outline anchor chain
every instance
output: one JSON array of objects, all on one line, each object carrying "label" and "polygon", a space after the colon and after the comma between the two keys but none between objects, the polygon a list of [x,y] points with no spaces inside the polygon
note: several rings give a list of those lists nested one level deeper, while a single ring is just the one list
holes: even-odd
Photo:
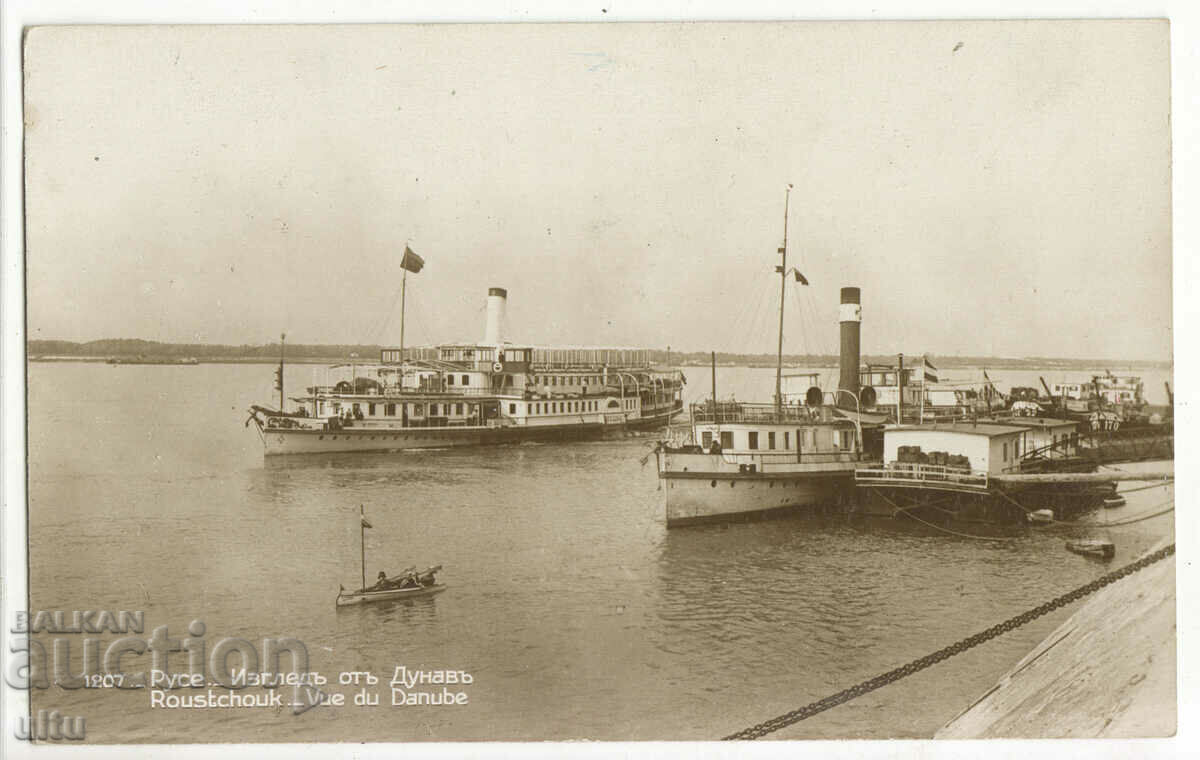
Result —
[{"label": "anchor chain", "polygon": [[1176,548],[1173,543],[1132,563],[1102,576],[1065,594],[937,651],[837,693],[733,734],[726,736],[722,740],[754,740],[808,718],[906,677],[1026,624],[1042,616],[1091,594],[1116,581],[1174,554]]}]

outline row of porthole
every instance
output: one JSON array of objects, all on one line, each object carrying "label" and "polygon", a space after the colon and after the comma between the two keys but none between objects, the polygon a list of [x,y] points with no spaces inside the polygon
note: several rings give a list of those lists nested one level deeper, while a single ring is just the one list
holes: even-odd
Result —
[{"label": "row of porthole", "polygon": [[[709,485],[714,488],[717,486],[717,480],[713,479]],[[790,481],[790,484],[795,487],[798,487],[800,481]],[[775,481],[768,481],[770,489],[775,487]],[[780,481],[785,488],[789,485],[789,481]],[[731,479],[730,484],[731,489],[735,486],[737,481],[732,481]]]},{"label": "row of porthole", "polygon": [[[370,436],[369,438],[363,437],[358,437],[359,440],[376,440],[378,436]],[[392,440],[400,440],[402,436],[392,436]],[[349,440],[355,438],[355,436],[347,435],[345,439]],[[318,440],[325,440],[325,435],[319,435]],[[338,440],[338,436],[331,436],[329,440]],[[381,436],[382,440],[387,440],[387,436]],[[402,437],[406,440],[410,437],[406,435]]]}]

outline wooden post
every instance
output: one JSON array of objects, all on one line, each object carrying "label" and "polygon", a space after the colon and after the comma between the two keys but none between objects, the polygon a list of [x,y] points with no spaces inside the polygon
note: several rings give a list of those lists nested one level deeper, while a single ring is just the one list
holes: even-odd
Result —
[{"label": "wooden post", "polygon": [[284,376],[283,378],[284,366],[284,357],[285,333],[281,333],[281,349],[279,370],[280,412],[285,412]]},{"label": "wooden post", "polygon": [[898,355],[897,384],[897,425],[903,425],[903,405],[904,377],[903,353]]},{"label": "wooden post", "polygon": [[406,282],[407,270],[405,267],[402,277],[402,309],[401,318],[400,341],[399,353],[401,386],[402,388],[403,376],[405,325],[405,314]]},{"label": "wooden post", "polygon": [[712,401],[713,406],[714,422],[715,420],[717,401],[716,369],[715,352],[714,350],[711,354]]},{"label": "wooden post", "polygon": [[362,589],[366,589],[365,576],[365,516],[363,512],[363,505],[360,504],[360,555],[362,571]]}]

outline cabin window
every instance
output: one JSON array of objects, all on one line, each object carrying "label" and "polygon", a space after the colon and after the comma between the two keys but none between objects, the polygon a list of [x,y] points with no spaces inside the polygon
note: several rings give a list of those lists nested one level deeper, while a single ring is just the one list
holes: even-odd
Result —
[{"label": "cabin window", "polygon": [[355,402],[352,406],[352,411],[356,416],[360,413],[361,409],[360,403]]},{"label": "cabin window", "polygon": [[1009,456],[1008,455],[1008,444],[1003,442],[1002,447],[1002,453],[1003,461],[1008,461]]},{"label": "cabin window", "polygon": [[759,435],[757,431],[752,431],[748,433],[748,449],[754,450],[758,449],[758,435]]},{"label": "cabin window", "polygon": [[515,415],[516,413],[516,404],[514,403],[510,403],[509,406],[509,414],[511,415]]},{"label": "cabin window", "polygon": [[385,405],[385,415],[390,416],[394,416],[396,412],[396,405],[393,403],[389,403]]},{"label": "cabin window", "polygon": [[786,431],[784,433],[784,449],[791,449],[790,438],[790,432]]},{"label": "cabin window", "polygon": [[776,447],[776,436],[775,432],[768,432],[768,444],[767,448],[773,451]]},{"label": "cabin window", "polygon": [[447,376],[448,385],[454,385],[454,374],[453,376],[452,374]]},{"label": "cabin window", "polygon": [[853,432],[848,430],[841,431],[842,442],[841,447],[848,450],[852,448],[853,444]]},{"label": "cabin window", "polygon": [[458,402],[455,406],[455,414],[459,416],[463,415],[463,404]]},{"label": "cabin window", "polygon": [[462,387],[469,385],[469,376],[464,374],[460,377]]},{"label": "cabin window", "polygon": [[376,403],[368,403],[368,415],[374,416],[376,413]]},{"label": "cabin window", "polygon": [[430,416],[437,416],[439,412],[439,405],[435,403],[430,404],[430,410],[429,412]]},{"label": "cabin window", "polygon": [[713,436],[712,431],[704,431],[702,434],[702,444],[703,448],[707,449],[711,447]]},{"label": "cabin window", "polygon": [[720,441],[720,445],[722,449],[733,449],[734,445],[733,438],[733,431],[722,431],[719,433]]}]

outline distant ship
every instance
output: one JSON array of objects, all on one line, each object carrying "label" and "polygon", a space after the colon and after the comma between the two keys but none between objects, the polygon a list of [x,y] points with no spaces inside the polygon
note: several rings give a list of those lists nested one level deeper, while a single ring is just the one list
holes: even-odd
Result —
[{"label": "distant ship", "polygon": [[195,365],[199,364],[198,358],[190,357],[175,358],[173,357],[147,357],[142,355],[138,355],[133,357],[110,357],[105,362],[112,365],[127,364],[173,365]]},{"label": "distant ship", "polygon": [[[504,340],[507,290],[496,287],[488,291],[486,325],[483,341],[413,349],[383,348],[378,363],[336,365],[330,369],[349,376],[333,384],[308,386],[304,395],[291,398],[300,405],[292,413],[283,411],[282,360],[276,376],[281,408],[252,405],[247,424],[253,421],[262,438],[265,455],[380,451],[606,438],[623,435],[628,431],[662,429],[682,408],[683,374],[677,370],[653,367],[649,349],[541,347]],[[405,271],[418,271],[424,262],[406,249]]]}]

